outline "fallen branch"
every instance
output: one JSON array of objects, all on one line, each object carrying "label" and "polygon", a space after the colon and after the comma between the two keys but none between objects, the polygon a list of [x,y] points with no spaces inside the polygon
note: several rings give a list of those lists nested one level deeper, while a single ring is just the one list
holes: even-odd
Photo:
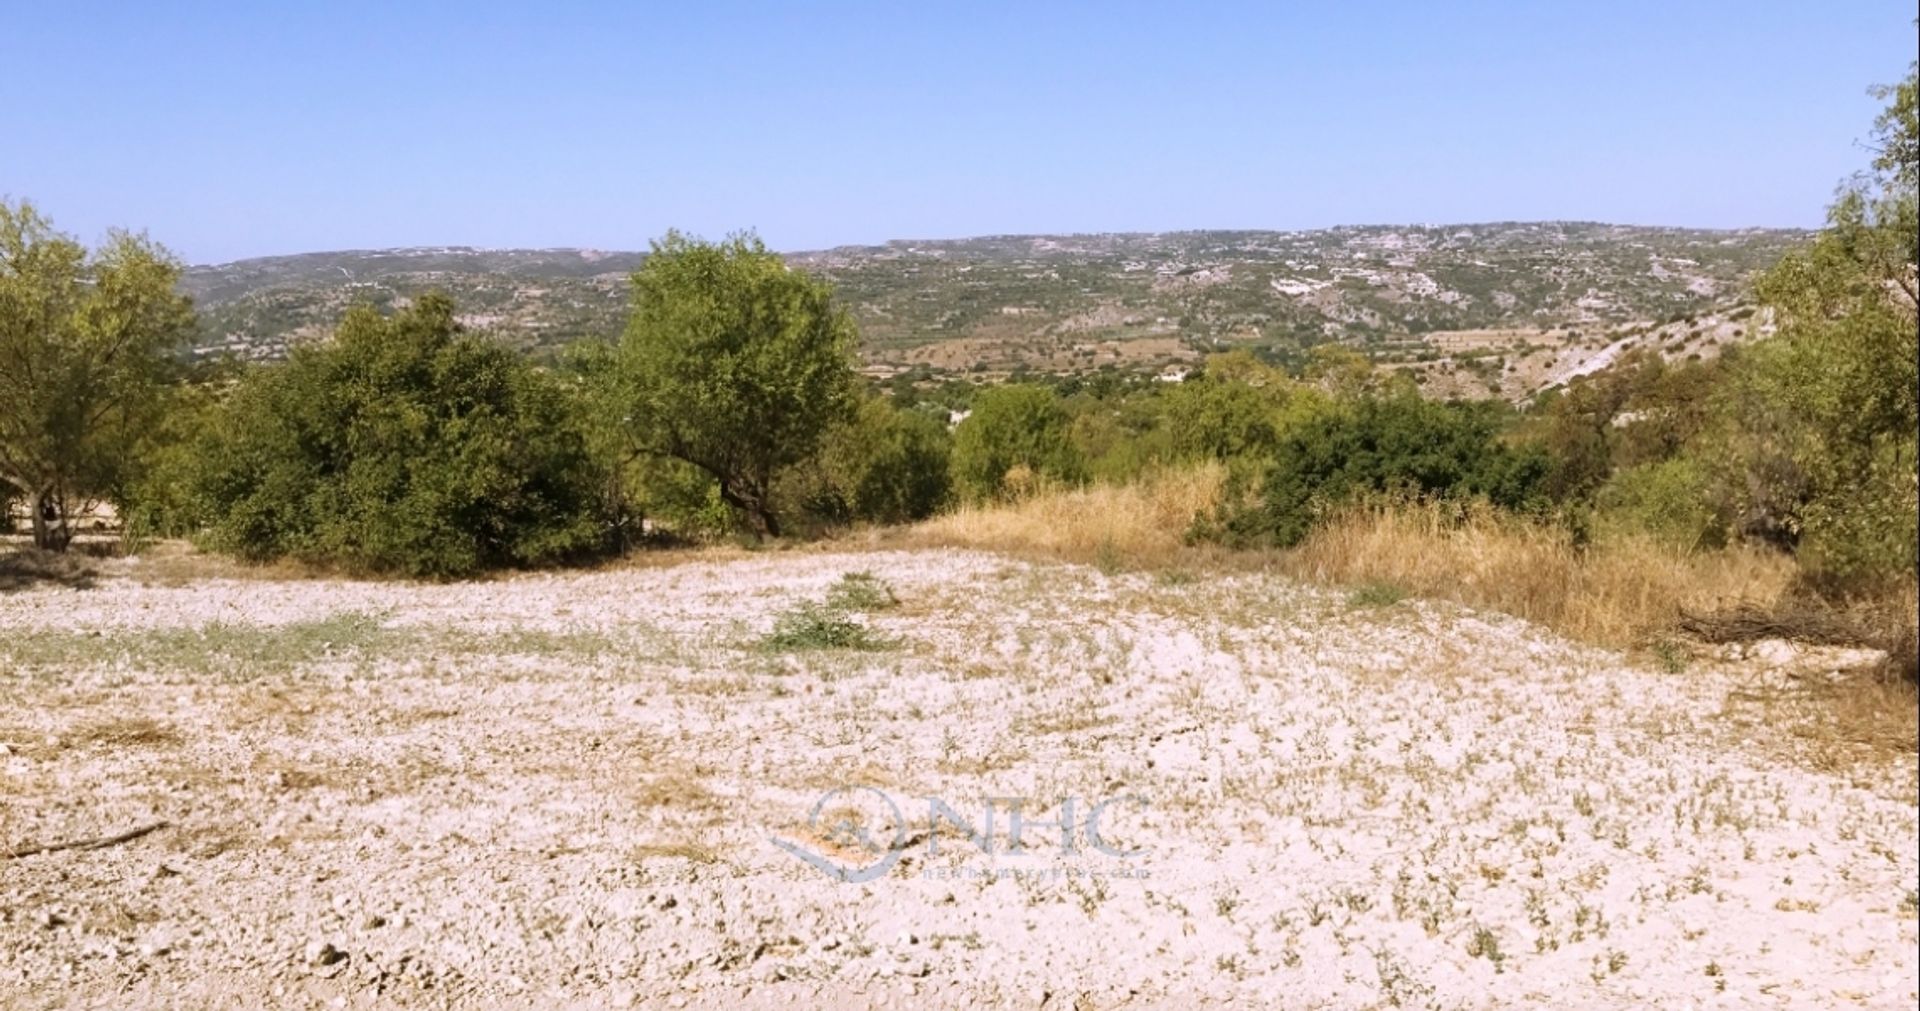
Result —
[{"label": "fallen branch", "polygon": [[158,821],[111,836],[26,846],[9,851],[4,855],[10,860],[44,853],[73,850],[97,850],[119,845],[142,837],[169,826],[168,821]]},{"label": "fallen branch", "polygon": [[1804,608],[1771,610],[1748,605],[1728,610],[1708,613],[1683,612],[1677,626],[1681,631],[1702,641],[1713,643],[1735,643],[1777,639],[1813,645],[1840,646],[1871,645],[1873,636],[1859,624],[1828,612]]}]

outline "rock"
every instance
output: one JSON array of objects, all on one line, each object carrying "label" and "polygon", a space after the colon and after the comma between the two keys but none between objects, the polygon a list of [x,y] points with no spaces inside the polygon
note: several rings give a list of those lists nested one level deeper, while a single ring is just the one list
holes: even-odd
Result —
[{"label": "rock", "polygon": [[316,942],[307,945],[305,956],[306,962],[311,966],[324,967],[336,965],[347,960],[349,955],[329,942]]},{"label": "rock", "polygon": [[1798,657],[1799,651],[1792,643],[1784,640],[1763,640],[1753,644],[1749,649],[1748,655],[1752,659],[1769,666],[1778,667],[1790,665]]}]

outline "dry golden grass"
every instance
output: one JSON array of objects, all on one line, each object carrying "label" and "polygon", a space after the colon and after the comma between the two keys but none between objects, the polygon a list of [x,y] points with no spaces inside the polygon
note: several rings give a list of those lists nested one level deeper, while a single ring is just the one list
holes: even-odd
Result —
[{"label": "dry golden grass", "polygon": [[1192,553],[1183,540],[1196,514],[1212,508],[1219,500],[1226,473],[1219,465],[1163,472],[1126,483],[1063,489],[1044,489],[1010,503],[968,504],[910,529],[902,535],[911,545],[975,548],[1113,567],[1147,567],[1173,563]]},{"label": "dry golden grass", "polygon": [[[1113,567],[1188,572],[1271,568],[1308,582],[1345,587],[1375,587],[1515,615],[1588,643],[1622,649],[1655,646],[1666,656],[1681,612],[1710,612],[1736,607],[1774,608],[1796,595],[1798,568],[1791,558],[1770,551],[1740,548],[1689,553],[1648,538],[1611,537],[1580,547],[1566,528],[1488,510],[1404,503],[1376,503],[1352,508],[1321,526],[1298,548],[1280,552],[1232,552],[1184,543],[1194,515],[1218,504],[1225,480],[1221,468],[1157,474],[1128,484],[1047,490],[1015,502],[966,507],[895,535],[909,546],[956,546]],[[1914,689],[1901,681],[1902,664],[1911,665],[1913,592],[1881,603],[1873,616],[1897,658],[1886,676],[1869,672],[1815,689],[1799,690],[1766,699],[1767,723],[1806,744],[1822,763],[1841,764],[1841,757],[1914,752],[1917,731]]]},{"label": "dry golden grass", "polygon": [[1011,503],[965,506],[898,535],[912,545],[978,548],[1113,567],[1277,568],[1305,581],[1340,586],[1392,586],[1416,596],[1444,599],[1537,621],[1582,641],[1627,648],[1671,629],[1681,609],[1708,610],[1740,603],[1771,605],[1790,589],[1796,569],[1790,558],[1758,550],[1683,552],[1648,539],[1612,538],[1580,549],[1566,529],[1485,510],[1460,511],[1443,505],[1378,504],[1354,508],[1323,525],[1300,547],[1284,552],[1234,552],[1186,545],[1184,536],[1195,515],[1215,507],[1222,493],[1226,473],[1218,466],[1159,473],[1127,484],[1048,490]]},{"label": "dry golden grass", "polygon": [[1795,567],[1790,558],[1749,548],[1688,553],[1642,538],[1613,538],[1580,548],[1566,529],[1482,510],[1459,511],[1440,505],[1378,504],[1351,509],[1317,530],[1300,547],[1282,556],[1282,570],[1311,581],[1344,585],[1390,583],[1416,595],[1446,599],[1539,622],[1582,641],[1628,648],[1672,627],[1681,610],[1710,610],[1742,603],[1766,606],[1778,601],[1794,583]]}]

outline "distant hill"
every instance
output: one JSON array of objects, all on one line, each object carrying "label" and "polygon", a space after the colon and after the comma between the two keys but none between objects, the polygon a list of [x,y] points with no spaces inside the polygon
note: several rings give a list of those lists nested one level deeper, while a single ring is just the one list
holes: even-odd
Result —
[{"label": "distant hill", "polygon": [[[1368,226],[1309,231],[1202,231],[1152,234],[1044,235],[915,241],[787,254],[790,264],[830,278],[861,326],[863,357],[873,371],[1079,371],[1107,365],[1149,369],[1233,346],[1260,346],[1284,357],[1335,340],[1449,383],[1444,365],[1504,359],[1491,377],[1485,364],[1470,367],[1465,386],[1506,392],[1580,367],[1582,353],[1595,353],[1633,331],[1706,329],[1732,340],[1750,277],[1812,234],[1801,230],[1752,229],[1724,231],[1553,222],[1426,226]],[[264,359],[280,355],[289,342],[327,332],[356,300],[388,308],[436,287],[451,293],[469,326],[538,353],[587,337],[615,337],[625,320],[627,276],[646,254],[569,249],[501,250],[439,247],[301,254],[190,268],[184,283],[203,313],[202,349]]]}]

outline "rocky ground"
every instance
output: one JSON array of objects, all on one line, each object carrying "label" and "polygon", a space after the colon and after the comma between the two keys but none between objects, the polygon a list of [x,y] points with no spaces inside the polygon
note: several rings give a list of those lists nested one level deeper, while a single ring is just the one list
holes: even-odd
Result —
[{"label": "rocky ground", "polygon": [[1314,590],[1260,575],[1120,574],[959,552],[794,553],[440,586],[251,578],[155,580],[124,562],[84,589],[41,582],[0,595],[0,1007],[835,1007],[1898,1007],[1916,1002],[1917,830],[1912,755],[1810,765],[1749,698],[1756,673],[1713,662],[1657,671],[1507,619],[1440,605]]}]

